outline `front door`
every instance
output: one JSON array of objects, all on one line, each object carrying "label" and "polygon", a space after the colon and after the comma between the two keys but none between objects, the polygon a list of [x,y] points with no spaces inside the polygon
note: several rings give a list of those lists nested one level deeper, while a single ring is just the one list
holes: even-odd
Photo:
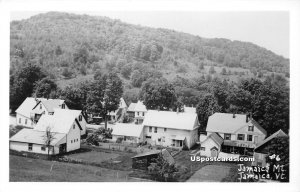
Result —
[{"label": "front door", "polygon": [[59,154],[66,153],[66,143],[59,145]]},{"label": "front door", "polygon": [[217,151],[214,147],[211,151],[211,157],[217,157]]}]

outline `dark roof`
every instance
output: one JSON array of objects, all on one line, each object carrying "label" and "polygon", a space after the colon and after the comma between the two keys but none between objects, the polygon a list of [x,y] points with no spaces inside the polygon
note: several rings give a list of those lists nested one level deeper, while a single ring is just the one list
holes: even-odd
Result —
[{"label": "dark roof", "polygon": [[131,158],[134,158],[146,156],[158,154],[162,151],[159,150],[155,150],[157,151],[150,151],[139,154]]},{"label": "dark roof", "polygon": [[270,141],[275,138],[280,137],[287,137],[289,136],[285,133],[280,129],[281,130],[279,130],[271,135],[267,138],[255,148],[255,151],[258,151],[259,150],[264,146]]},{"label": "dark roof", "polygon": [[163,149],[161,150],[151,151],[136,155],[137,156],[131,157],[134,158],[143,157],[148,156],[162,154],[163,158],[167,161],[170,163],[168,164],[174,164],[175,162],[174,158],[173,157],[167,149]]},{"label": "dark roof", "polygon": [[209,135],[207,139],[210,138],[212,138],[217,144],[221,145],[223,142],[223,138],[221,137],[216,133],[213,133]]}]

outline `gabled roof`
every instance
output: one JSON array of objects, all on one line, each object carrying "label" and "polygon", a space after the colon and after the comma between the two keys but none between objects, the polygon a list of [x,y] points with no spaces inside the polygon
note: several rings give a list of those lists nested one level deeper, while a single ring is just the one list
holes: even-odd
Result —
[{"label": "gabled roof", "polygon": [[234,133],[243,127],[248,126],[250,122],[251,123],[261,131],[265,134],[266,134],[266,132],[256,121],[252,119],[247,122],[246,121],[247,116],[244,114],[239,114],[221,113],[215,113],[209,117],[207,125],[206,131],[210,132],[229,133]]},{"label": "gabled roof", "polygon": [[275,138],[280,137],[288,137],[286,133],[284,133],[281,129],[271,135],[259,144],[255,149],[256,152],[258,150],[270,141]]},{"label": "gabled roof", "polygon": [[32,97],[27,97],[23,102],[18,108],[16,111],[16,113],[20,114],[28,118],[30,118],[30,114],[32,110],[39,101]]},{"label": "gabled roof", "polygon": [[184,112],[189,113],[196,113],[196,108],[192,107],[186,107],[184,104]]},{"label": "gabled roof", "polygon": [[81,111],[79,110],[59,109],[54,109],[54,115],[42,115],[34,129],[34,130],[45,131],[47,127],[50,127],[52,132],[65,133],[65,134],[68,133],[73,123],[75,122],[78,124],[79,124],[77,120],[77,123],[75,120],[81,113]]},{"label": "gabled roof", "polygon": [[135,106],[134,111],[141,112],[147,112],[146,106],[144,105],[142,101],[138,101],[136,105]]},{"label": "gabled roof", "polygon": [[120,98],[119,108],[126,108],[127,106],[127,105],[124,99],[122,98]]},{"label": "gabled roof", "polygon": [[127,136],[136,137],[140,137],[143,130],[143,126],[141,125],[132,124],[126,123],[116,123],[113,128],[112,135]]},{"label": "gabled roof", "polygon": [[[163,111],[149,110],[146,114],[143,123],[144,126],[150,126],[168,128],[184,130],[194,130],[199,124],[198,120],[197,115],[196,113],[173,112],[169,111]],[[195,123],[197,124],[195,127]]]},{"label": "gabled roof", "polygon": [[131,103],[129,106],[127,111],[132,112],[134,112],[135,107],[137,103]]},{"label": "gabled roof", "polygon": [[210,134],[202,143],[209,139],[211,139],[216,142],[219,146],[223,143],[223,138],[218,135],[218,134],[214,132]]},{"label": "gabled roof", "polygon": [[[22,129],[16,134],[10,138],[10,141],[20,142],[29,143],[39,144],[44,145],[45,143],[45,139],[46,131],[40,131],[32,129]],[[51,141],[51,145],[54,145],[65,137],[66,134],[60,133],[52,133],[54,137],[55,138]]]},{"label": "gabled roof", "polygon": [[44,105],[48,112],[54,112],[54,109],[59,108],[60,108],[60,104],[61,106],[64,102],[64,100],[56,99],[42,99],[41,101],[34,106],[34,110],[41,102]]},{"label": "gabled roof", "polygon": [[148,156],[162,154],[163,158],[169,162],[169,164],[174,164],[175,162],[174,158],[173,157],[167,149],[164,149],[160,150],[155,150],[142,153],[137,155],[131,158],[135,158]]}]

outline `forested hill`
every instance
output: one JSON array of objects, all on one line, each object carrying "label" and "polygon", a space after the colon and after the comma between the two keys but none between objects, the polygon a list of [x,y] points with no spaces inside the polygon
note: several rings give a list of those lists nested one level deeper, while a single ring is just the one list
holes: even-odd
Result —
[{"label": "forested hill", "polygon": [[65,13],[49,12],[50,13],[40,14],[25,20],[11,22],[11,46],[10,50],[11,64],[11,73],[13,73],[18,67],[27,63],[37,64],[49,72],[55,78],[70,77],[74,77],[79,74],[82,75],[93,74],[97,69],[108,70],[116,69],[123,70],[124,77],[130,78],[132,71],[138,69],[137,65],[144,65],[171,74],[181,73],[193,71],[199,66],[216,66],[230,68],[243,68],[252,71],[265,73],[270,72],[284,73],[287,75],[289,71],[289,59],[277,55],[266,49],[250,43],[236,41],[232,41],[225,39],[209,39],[196,36],[167,29],[145,27],[124,23],[119,20],[115,20],[105,17],[98,17]]}]

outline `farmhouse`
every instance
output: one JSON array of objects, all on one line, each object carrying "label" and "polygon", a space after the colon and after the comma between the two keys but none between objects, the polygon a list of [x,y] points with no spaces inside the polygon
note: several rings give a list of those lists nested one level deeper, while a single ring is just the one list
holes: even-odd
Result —
[{"label": "farmhouse", "polygon": [[38,101],[37,99],[31,97],[27,97],[23,102],[18,108],[16,111],[16,125],[19,125],[27,127],[32,128],[33,126],[34,125],[32,120],[31,119],[31,112],[33,108],[34,108]]},{"label": "farmhouse", "polygon": [[254,166],[266,166],[266,158],[269,152],[269,148],[272,141],[273,140],[276,138],[283,137],[288,137],[287,133],[286,135],[281,129],[271,135],[267,138],[254,149],[254,157],[255,161],[253,163]]},{"label": "farmhouse", "polygon": [[[206,130],[208,138],[211,133],[216,133],[223,139],[223,143],[221,149],[221,151],[228,153],[248,154],[252,154],[255,147],[264,140],[267,134],[265,130],[253,119],[247,115],[239,114],[220,113],[216,113],[209,117]],[[202,142],[202,140],[199,141]]]},{"label": "farmhouse", "polygon": [[147,112],[146,106],[144,105],[142,101],[138,101],[137,103],[131,103],[129,107],[128,106],[127,115],[128,113],[129,117],[134,118],[134,122],[137,124],[142,124],[145,117],[145,115]]},{"label": "farmhouse", "polygon": [[40,99],[40,100],[36,102],[36,104],[33,108],[31,112],[31,116],[34,121],[34,123],[37,123],[42,114],[50,115],[53,115],[54,113],[54,109],[59,108],[64,109],[68,109],[68,108],[65,103],[64,100],[56,99]]},{"label": "farmhouse", "polygon": [[141,154],[135,155],[137,156],[132,157],[132,168],[137,169],[147,170],[150,164],[155,162],[155,161],[158,157],[159,154],[161,154],[166,161],[170,164],[174,164],[175,162],[175,161],[171,154],[165,149],[160,150],[146,152]]},{"label": "farmhouse", "polygon": [[[48,150],[46,151],[44,143],[45,143],[45,136],[48,128],[49,129],[52,136],[53,134],[54,139],[51,143],[51,147],[50,152],[51,155],[72,151],[80,148],[80,143],[81,131],[83,131],[83,127],[81,126],[79,116],[80,118],[81,111],[74,110],[60,109],[54,109],[54,115],[43,115],[38,122],[34,129],[32,130],[23,129],[11,138],[10,139],[10,149],[18,151],[34,152],[35,153],[47,154]],[[81,122],[83,119],[81,117]]]},{"label": "farmhouse", "polygon": [[161,145],[167,147],[182,148],[185,146],[190,149],[198,140],[198,131],[199,125],[198,118],[196,113],[189,113],[179,112],[163,111],[149,110],[146,115],[143,124],[143,130],[144,140],[151,144],[156,145]]},{"label": "farmhouse", "polygon": [[128,108],[127,111],[127,113],[129,117],[134,118],[135,116],[135,111],[134,110],[137,103],[131,103]]},{"label": "farmhouse", "polygon": [[142,125],[131,124],[121,123],[116,123],[113,128],[112,135],[112,140],[116,142],[118,139],[119,138],[123,141],[121,142],[132,143],[139,143],[143,141],[143,137],[142,132],[143,134],[143,129]]},{"label": "farmhouse", "polygon": [[49,115],[53,115],[53,113],[55,108],[67,108],[67,107],[63,100],[56,99],[52,99],[38,98],[27,97],[23,102],[18,108],[16,111],[16,124],[19,125],[31,128],[35,127],[34,126],[38,121],[41,116],[41,115],[45,114]]}]

